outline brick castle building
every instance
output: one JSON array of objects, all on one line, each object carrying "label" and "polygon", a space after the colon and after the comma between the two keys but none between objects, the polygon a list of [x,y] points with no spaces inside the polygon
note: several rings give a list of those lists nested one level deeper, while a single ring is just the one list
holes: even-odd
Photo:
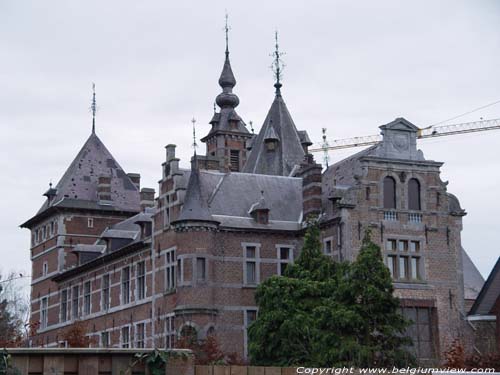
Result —
[{"label": "brick castle building", "polygon": [[402,117],[380,127],[383,137],[381,142],[323,170],[308,151],[311,142],[306,131],[297,129],[282,96],[279,68],[275,85],[276,95],[259,133],[252,134],[236,110],[240,98],[233,92],[236,82],[226,48],[224,66],[218,82],[222,90],[215,100],[220,110],[212,115],[210,132],[201,140],[206,144],[206,155],[193,155],[190,169],[181,168],[173,144],[167,145],[157,196],[153,189],[140,188],[140,174],[125,172],[104,145],[94,130],[59,182],[45,192],[46,201],[36,214],[21,226],[31,231],[32,288],[31,293],[31,321],[40,323],[37,334],[31,338],[33,346],[64,346],[63,331],[76,320],[84,321],[95,346],[130,347],[173,347],[179,335],[192,335],[201,339],[214,332],[225,351],[247,356],[247,327],[258,315],[254,297],[256,285],[272,275],[279,274],[300,254],[306,216],[319,216],[324,253],[337,260],[353,260],[359,250],[364,229],[371,228],[373,240],[382,246],[384,259],[394,279],[395,293],[400,298],[404,314],[415,322],[408,332],[415,342],[414,351],[421,360],[437,361],[455,337],[470,337],[471,325],[464,319],[484,281],[461,246],[462,218],[465,212],[439,176],[442,163],[426,159],[417,146],[417,127]]}]

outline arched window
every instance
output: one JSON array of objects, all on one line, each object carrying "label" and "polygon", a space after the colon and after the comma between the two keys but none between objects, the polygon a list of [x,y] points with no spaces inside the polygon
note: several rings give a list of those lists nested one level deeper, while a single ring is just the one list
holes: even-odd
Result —
[{"label": "arched window", "polygon": [[193,327],[188,325],[185,325],[182,329],[180,333],[181,338],[184,343],[188,345],[196,344],[197,340],[197,332],[196,328]]},{"label": "arched window", "polygon": [[409,180],[408,185],[408,209],[413,210],[421,210],[420,188],[420,184],[418,180],[414,178],[413,178]]},{"label": "arched window", "polygon": [[397,208],[396,207],[396,183],[395,179],[389,176],[388,176],[384,178],[383,185],[384,204],[384,208],[393,209]]}]

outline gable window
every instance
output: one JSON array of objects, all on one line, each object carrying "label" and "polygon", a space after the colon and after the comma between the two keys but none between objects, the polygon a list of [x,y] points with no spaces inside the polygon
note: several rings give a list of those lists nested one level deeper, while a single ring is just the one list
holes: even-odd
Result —
[{"label": "gable window", "polygon": [[137,299],[141,300],[145,298],[146,285],[145,282],[145,263],[146,262],[142,261],[138,263],[137,263],[136,267],[137,287]]},{"label": "gable window", "polygon": [[60,322],[64,322],[68,320],[68,291],[69,290],[65,289],[61,291],[60,301],[61,299],[60,308]]},{"label": "gable window", "polygon": [[413,178],[409,180],[408,185],[408,209],[411,210],[421,210],[420,184],[418,180],[414,178]]},{"label": "gable window", "polygon": [[401,281],[418,281],[423,279],[423,263],[420,244],[420,241],[414,240],[392,239],[388,239],[385,246],[386,254],[386,263],[391,275],[394,280]]},{"label": "gable window", "polygon": [[197,257],[196,260],[196,275],[197,281],[202,281],[200,282],[206,281],[206,262],[207,264],[206,258],[201,257]]},{"label": "gable window", "polygon": [[176,286],[176,265],[175,248],[166,252],[165,259],[166,266],[165,271],[165,290],[168,291],[174,290]]},{"label": "gable window", "polygon": [[248,245],[244,247],[244,284],[249,285],[256,285],[259,281],[258,257],[259,258],[258,252],[259,250],[257,246],[253,245]]},{"label": "gable window", "polygon": [[144,348],[145,346],[145,323],[140,323],[135,326],[136,346],[138,348]]},{"label": "gable window", "polygon": [[48,297],[44,297],[41,301],[40,318],[40,326],[42,329],[47,327],[48,323]]},{"label": "gable window", "polygon": [[106,274],[102,276],[101,284],[102,282],[101,289],[101,304],[102,310],[106,311],[109,309],[110,305],[110,278],[109,274]]},{"label": "gable window", "polygon": [[130,268],[129,266],[122,268],[121,279],[121,303],[124,304],[128,304],[130,301]]},{"label": "gable window", "polygon": [[278,275],[283,275],[285,271],[287,266],[293,261],[293,253],[292,248],[288,247],[281,246],[277,246],[278,270],[277,268]]},{"label": "gable window", "polygon": [[84,315],[86,315],[90,314],[91,310],[91,283],[92,282],[88,281],[84,283]]},{"label": "gable window", "polygon": [[79,286],[77,285],[72,287],[72,319],[77,319],[79,316]]},{"label": "gable window", "polygon": [[384,178],[383,183],[383,200],[384,208],[389,209],[396,209],[396,182],[394,178],[389,176],[388,176]]},{"label": "gable window", "polygon": [[124,348],[129,348],[130,344],[130,327],[128,326],[124,326],[126,327],[122,327],[121,332],[121,347]]}]

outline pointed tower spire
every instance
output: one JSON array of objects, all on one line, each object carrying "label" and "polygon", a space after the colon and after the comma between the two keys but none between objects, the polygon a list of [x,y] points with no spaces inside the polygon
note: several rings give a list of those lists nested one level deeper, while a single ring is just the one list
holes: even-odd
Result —
[{"label": "pointed tower spire", "polygon": [[276,29],[275,34],[275,50],[272,55],[274,59],[272,66],[273,71],[275,76],[275,82],[274,86],[276,89],[276,95],[281,97],[281,92],[280,90],[282,86],[281,81],[282,75],[285,65],[281,59],[281,56],[285,54],[279,51],[278,35],[278,31]]},{"label": "pointed tower spire", "polygon": [[92,83],[93,95],[91,107],[92,113],[92,134],[95,134],[95,120],[97,107],[96,106],[96,98],[95,87],[95,83]]},{"label": "pointed tower spire", "polygon": [[193,117],[191,121],[193,130],[193,141],[192,146],[194,150],[194,156],[196,160],[196,148],[198,147],[196,137],[196,119]]}]

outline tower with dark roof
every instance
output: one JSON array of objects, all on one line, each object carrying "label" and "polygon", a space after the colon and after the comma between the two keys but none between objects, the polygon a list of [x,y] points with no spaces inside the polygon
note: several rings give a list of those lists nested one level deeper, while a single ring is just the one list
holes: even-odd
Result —
[{"label": "tower with dark roof", "polygon": [[248,130],[245,123],[237,113],[235,109],[239,104],[239,99],[237,95],[233,93],[233,89],[236,84],[236,80],[231,67],[229,56],[229,51],[227,35],[228,29],[226,24],[226,42],[225,59],[222,71],[218,82],[223,91],[216,98],[216,104],[220,109],[219,113],[215,111],[210,122],[211,128],[209,133],[200,140],[206,143],[206,158],[201,157],[200,160],[205,160],[204,167],[211,169],[218,169],[222,171],[240,171],[245,163],[246,159],[246,144],[253,136]]}]

